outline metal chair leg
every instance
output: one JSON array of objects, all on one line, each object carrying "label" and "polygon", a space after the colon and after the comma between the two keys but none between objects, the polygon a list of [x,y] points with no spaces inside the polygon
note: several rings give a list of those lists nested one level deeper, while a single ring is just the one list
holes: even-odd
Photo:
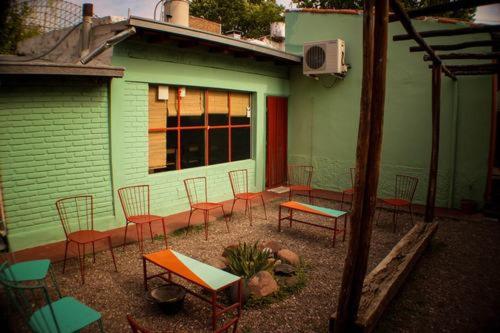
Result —
[{"label": "metal chair leg", "polygon": [[187,236],[189,231],[191,218],[193,213],[193,209],[191,207],[188,220],[188,224],[186,230],[186,236]]},{"label": "metal chair leg", "polygon": [[412,209],[412,205],[411,203],[408,205],[411,219],[413,225],[415,223],[414,220],[414,218]]},{"label": "metal chair leg", "polygon": [[396,232],[397,216],[398,207],[394,207],[393,218],[393,232]]},{"label": "metal chair leg", "polygon": [[204,213],[204,217],[205,233],[205,239],[208,240],[208,211],[205,210]]},{"label": "metal chair leg", "polygon": [[268,219],[267,216],[266,208],[264,199],[262,193],[261,195],[261,199],[262,203],[265,216],[266,221]]},{"label": "metal chair leg", "polygon": [[103,322],[102,324],[102,319],[99,319],[98,321],[99,331],[102,333],[104,333]]},{"label": "metal chair leg", "polygon": [[161,223],[162,221],[163,235],[164,233],[165,245],[166,249],[168,249],[168,245],[167,236],[165,224],[164,218],[162,218]]},{"label": "metal chair leg", "polygon": [[64,275],[66,263],[67,258],[67,254],[69,242],[70,241],[66,240],[65,249],[64,259],[63,264],[63,268],[62,272]]},{"label": "metal chair leg", "polygon": [[230,221],[232,221],[233,213],[234,208],[236,200],[238,199],[234,198],[232,204],[230,215]]},{"label": "metal chair leg", "polygon": [[249,216],[250,226],[254,225],[252,223],[252,203],[250,199],[245,200],[248,202],[249,209],[249,213],[248,218]]},{"label": "metal chair leg", "polygon": [[229,233],[229,227],[227,218],[225,212],[223,205],[221,205],[221,210],[222,208],[223,215],[226,225],[227,230]]},{"label": "metal chair leg", "polygon": [[109,249],[111,254],[115,269],[115,271],[118,271],[117,268],[116,262],[114,254],[112,245],[111,236],[110,236],[106,239],[108,239]]},{"label": "metal chair leg", "polygon": [[51,277],[52,282],[57,293],[59,298],[63,297],[62,296],[62,295],[59,288],[57,281],[52,268],[52,265],[50,265],[49,268],[49,273]]},{"label": "metal chair leg", "polygon": [[154,240],[153,235],[151,222],[149,222],[149,226],[151,239],[152,243],[154,243]]},{"label": "metal chair leg", "polygon": [[96,243],[92,242],[92,247],[93,259],[93,263],[95,263],[95,244]]},{"label": "metal chair leg", "polygon": [[82,280],[82,285],[83,285],[85,281],[84,278],[84,268],[85,250],[85,244],[81,245],[83,246],[83,255],[81,258],[80,245],[81,244],[77,243],[78,249],[78,258],[80,269],[81,276]]},{"label": "metal chair leg", "polygon": [[342,193],[341,199],[341,203],[340,210],[342,210],[344,202],[345,192],[344,190]]},{"label": "metal chair leg", "polygon": [[126,223],[124,238],[123,245],[123,250],[125,249],[126,241],[128,226],[129,222],[127,220]]}]

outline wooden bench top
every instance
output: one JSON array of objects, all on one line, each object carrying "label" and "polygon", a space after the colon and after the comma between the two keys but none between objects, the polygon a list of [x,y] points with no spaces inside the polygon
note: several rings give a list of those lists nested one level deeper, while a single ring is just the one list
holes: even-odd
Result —
[{"label": "wooden bench top", "polygon": [[347,212],[333,209],[324,207],[307,204],[294,201],[286,201],[288,202],[281,203],[280,206],[286,208],[321,216],[333,218],[338,218],[347,214]]}]

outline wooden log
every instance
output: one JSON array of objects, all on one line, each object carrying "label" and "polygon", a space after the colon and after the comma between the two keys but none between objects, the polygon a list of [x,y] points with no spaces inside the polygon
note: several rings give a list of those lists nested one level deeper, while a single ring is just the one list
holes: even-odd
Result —
[{"label": "wooden log", "polygon": [[[493,32],[500,31],[500,25],[483,25],[481,26],[474,26],[463,28],[456,29],[438,30],[421,31],[419,34],[421,37],[426,38],[445,36],[451,36],[471,34],[482,33],[489,33]],[[410,34],[403,34],[401,35],[397,35],[393,36],[393,41],[399,41],[410,40],[414,37]]]},{"label": "wooden log", "polygon": [[[413,36],[414,40],[419,44],[422,49],[426,51],[428,55],[432,58],[435,63],[442,64],[441,60],[434,51],[425,41],[419,34],[412,25],[411,20],[406,13],[404,9],[399,0],[391,0],[391,6],[395,13],[397,13],[401,23],[409,35]],[[443,65],[441,68],[445,73],[448,76],[454,80],[457,78],[449,71],[447,67]]]},{"label": "wooden log", "polygon": [[486,64],[481,64],[461,65],[457,65],[449,66],[449,69],[452,71],[496,71],[500,70],[500,64],[496,63],[484,63]]},{"label": "wooden log", "polygon": [[[456,44],[440,45],[430,45],[430,48],[436,51],[447,51],[458,50],[468,48],[493,46],[491,47],[500,46],[500,41],[494,40],[483,40],[479,41],[473,41],[460,43]],[[427,49],[420,46],[413,46],[409,48],[411,52],[416,52],[427,51]]]},{"label": "wooden log", "polygon": [[[455,1],[426,7],[418,9],[409,10],[407,15],[411,18],[419,17],[424,16],[430,16],[452,11],[456,11],[461,9],[465,9],[472,8],[485,5],[498,3],[500,0],[459,0]],[[397,14],[390,17],[390,22],[397,21],[398,19]]]},{"label": "wooden log", "polygon": [[434,64],[432,71],[432,146],[428,180],[427,197],[425,212],[425,222],[432,222],[434,218],[435,204],[437,184],[437,174],[438,170],[439,148],[440,126],[440,106],[441,84],[441,71],[440,64]]},{"label": "wooden log", "polygon": [[353,211],[351,219],[351,231],[347,256],[345,262],[341,288],[338,303],[336,321],[328,328],[337,332],[352,331],[357,316],[364,278],[366,273],[368,256],[372,230],[372,222],[376,204],[376,199],[380,167],[380,157],[382,138],[385,91],[388,33],[388,0],[366,0],[364,4],[363,33],[363,79],[356,162],[355,193],[353,203]]},{"label": "wooden log", "polygon": [[456,71],[452,73],[457,76],[465,76],[482,75],[495,75],[499,74],[499,72],[490,70],[491,71]]},{"label": "wooden log", "polygon": [[[373,330],[389,304],[404,283],[409,274],[413,269],[424,251],[427,247],[438,228],[438,222],[430,223],[418,222],[394,247],[391,251],[366,277],[364,281],[362,296],[359,309],[358,314],[353,331],[360,332],[371,332]],[[336,319],[332,318],[329,325],[333,325]]]},{"label": "wooden log", "polygon": [[[466,59],[499,59],[500,57],[500,52],[492,52],[490,53],[459,53],[439,54],[438,57],[442,60]],[[427,54],[423,56],[423,60],[426,61],[432,61],[432,58],[428,55]]]}]

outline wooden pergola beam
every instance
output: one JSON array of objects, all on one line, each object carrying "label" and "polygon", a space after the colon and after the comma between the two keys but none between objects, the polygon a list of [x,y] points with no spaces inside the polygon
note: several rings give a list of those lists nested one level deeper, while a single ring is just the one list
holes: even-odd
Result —
[{"label": "wooden pergola beam", "polygon": [[[453,36],[470,34],[483,33],[490,33],[500,31],[500,25],[484,25],[482,26],[473,26],[464,28],[443,30],[437,30],[423,31],[419,32],[420,36],[424,38],[436,37],[445,36]],[[393,41],[397,41],[410,40],[414,38],[409,34],[403,34],[401,35],[397,35],[393,36]]]},{"label": "wooden pergola beam", "polygon": [[[480,64],[458,65],[451,65],[447,67],[453,72],[458,71],[462,72],[467,71],[499,71],[500,69],[500,63],[489,63],[485,64]],[[433,67],[433,65],[429,65],[429,69]]]},{"label": "wooden pergola beam", "polygon": [[[450,51],[476,47],[499,46],[500,46],[500,41],[494,40],[482,40],[480,41],[472,41],[455,44],[439,45],[430,45],[430,48],[436,51]],[[421,46],[414,46],[409,48],[411,52],[416,52],[427,51],[427,49]]]},{"label": "wooden pergola beam", "polygon": [[[398,16],[401,23],[409,35],[413,36],[413,39],[420,45],[419,47],[426,51],[429,56],[433,59],[433,63],[442,64],[441,60],[434,51],[425,41],[419,34],[412,25],[410,17],[408,16],[400,2],[397,0],[390,0],[391,6],[394,11]],[[445,74],[454,80],[457,78],[449,71],[447,67],[443,64],[440,68],[442,69]]]},{"label": "wooden pergola beam", "polygon": [[459,76],[464,76],[481,75],[496,75],[500,73],[497,71],[456,71],[455,70],[454,75]]},{"label": "wooden pergola beam", "polygon": [[[438,55],[441,60],[467,59],[500,59],[500,52],[494,52],[490,53],[458,53],[440,54]],[[426,61],[432,61],[432,58],[427,54],[423,56],[423,60]]]},{"label": "wooden pergola beam", "polygon": [[[498,3],[500,2],[499,0],[458,0],[451,2],[430,6],[423,8],[416,9],[410,10],[407,13],[410,18],[425,16],[430,16],[450,12],[456,11],[462,9],[466,9],[486,5]],[[398,19],[397,14],[390,18],[390,22],[397,21]]]}]

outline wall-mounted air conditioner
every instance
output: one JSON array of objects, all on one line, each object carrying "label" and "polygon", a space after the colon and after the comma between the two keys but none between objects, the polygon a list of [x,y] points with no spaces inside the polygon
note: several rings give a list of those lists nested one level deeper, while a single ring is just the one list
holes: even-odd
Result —
[{"label": "wall-mounted air conditioner", "polygon": [[304,43],[303,52],[303,71],[304,75],[335,74],[343,76],[347,71],[347,66],[345,63],[345,42],[339,38],[335,40],[321,41]]}]

